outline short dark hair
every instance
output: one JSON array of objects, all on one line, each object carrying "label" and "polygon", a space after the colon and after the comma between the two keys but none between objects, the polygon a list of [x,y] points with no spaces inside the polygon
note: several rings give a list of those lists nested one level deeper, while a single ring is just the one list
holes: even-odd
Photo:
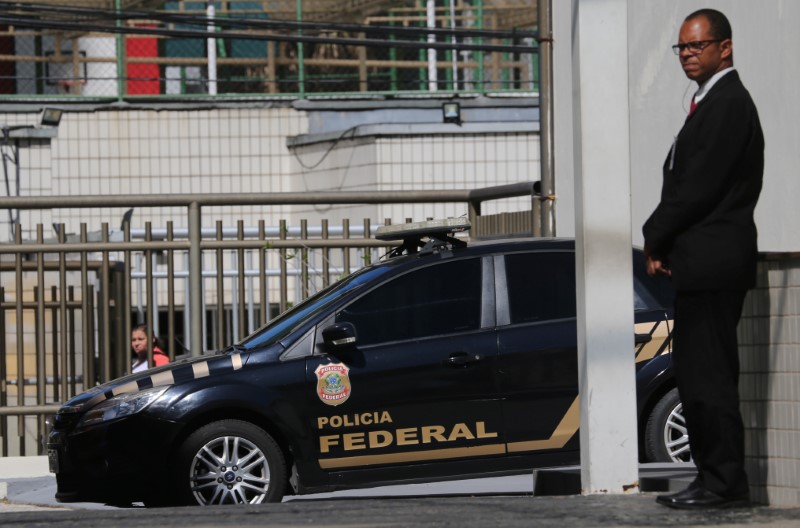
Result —
[{"label": "short dark hair", "polygon": [[700,17],[706,18],[709,22],[711,36],[715,39],[725,40],[726,39],[732,39],[732,29],[729,21],[725,15],[720,11],[708,8],[704,8],[696,11],[687,16],[685,22]]}]

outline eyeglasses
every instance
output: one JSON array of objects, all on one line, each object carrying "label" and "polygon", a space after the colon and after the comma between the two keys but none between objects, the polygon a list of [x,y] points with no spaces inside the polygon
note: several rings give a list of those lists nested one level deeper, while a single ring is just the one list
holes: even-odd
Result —
[{"label": "eyeglasses", "polygon": [[688,49],[690,53],[697,55],[703,52],[703,51],[709,44],[721,42],[725,39],[714,39],[712,40],[695,41],[679,44],[673,45],[672,49],[675,54],[678,55],[685,50]]}]

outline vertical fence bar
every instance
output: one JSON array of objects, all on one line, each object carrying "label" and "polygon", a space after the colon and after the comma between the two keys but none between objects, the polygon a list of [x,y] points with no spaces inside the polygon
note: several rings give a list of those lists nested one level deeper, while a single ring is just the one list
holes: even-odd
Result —
[{"label": "vertical fence bar", "polygon": [[[246,315],[245,311],[246,303],[245,276],[246,269],[245,260],[245,252],[243,246],[237,249],[237,280],[239,296],[238,311],[239,315],[238,324],[238,339],[242,339],[246,334]],[[237,222],[237,241],[244,241],[244,222],[240,218]]]},{"label": "vertical fence bar", "polygon": [[[16,376],[17,386],[17,405],[21,407],[25,405],[24,396],[24,391],[24,342],[23,297],[23,287],[22,254],[18,252],[15,256],[15,276],[16,278],[15,289],[16,341],[17,363],[17,372]],[[24,416],[18,416],[18,432],[20,453],[21,457],[25,455],[25,437]],[[15,230],[14,235],[16,244],[22,244],[22,228],[20,224],[14,224]]]},{"label": "vertical fence bar", "polygon": [[51,286],[51,305],[50,312],[52,328],[51,340],[53,381],[53,393],[54,401],[60,401],[61,394],[59,382],[60,370],[58,355],[59,353],[58,341],[59,323],[57,305],[57,290],[56,286]]},{"label": "vertical fence bar", "polygon": [[[98,308],[99,316],[99,334],[100,354],[102,370],[102,375],[101,382],[105,382],[112,379],[112,365],[110,360],[112,352],[111,347],[111,338],[110,325],[111,321],[110,312],[110,297],[109,254],[108,250],[103,250],[100,274],[100,292],[101,300]],[[101,241],[105,244],[109,242],[108,222],[101,223]]]},{"label": "vertical fence bar", "polygon": [[[246,290],[247,302],[246,308],[247,318],[246,335],[248,335],[256,329],[255,312],[255,288],[254,286],[255,278],[252,273],[245,278],[247,283]],[[253,253],[251,249],[246,252],[246,262],[245,271],[254,269],[253,258]]]},{"label": "vertical fence bar", "polygon": [[550,0],[538,0],[539,38],[541,39],[539,47],[540,133],[541,202],[541,234],[545,237],[556,237],[555,209],[554,150],[553,138],[554,134],[552,74],[553,69],[552,60],[552,25],[550,5]]},{"label": "vertical fence bar", "polygon": [[88,338],[87,341],[88,371],[90,375],[87,382],[85,375],[84,382],[85,389],[91,388],[97,384],[97,371],[95,361],[95,341],[94,339],[96,327],[95,322],[96,321],[94,296],[95,292],[93,285],[87,283],[87,323],[85,326]]},{"label": "vertical fence bar", "polygon": [[309,285],[309,252],[306,244],[308,237],[308,224],[307,219],[302,219],[300,227],[301,248],[300,252],[301,258],[300,264],[301,278],[301,298],[304,299],[308,298],[310,290]]},{"label": "vertical fence bar", "polygon": [[[166,351],[171,361],[175,360],[175,349],[177,342],[175,335],[175,298],[174,249],[166,249],[167,263],[167,336],[168,350]],[[168,221],[166,238],[168,242],[174,241],[174,230],[172,221]]]},{"label": "vertical fence bar", "polygon": [[[83,388],[85,390],[92,386],[94,381],[94,360],[93,356],[90,352],[93,339],[93,334],[89,332],[89,323],[93,318],[90,308],[88,273],[88,261],[86,252],[81,252],[80,259],[81,308],[82,347],[83,353]],[[87,239],[87,227],[86,223],[80,223],[80,242],[85,243]]]},{"label": "vertical fence bar", "polygon": [[[216,347],[220,349],[224,348],[224,339],[225,317],[224,308],[225,304],[224,283],[224,276],[223,272],[224,266],[223,251],[221,247],[215,250],[216,256],[216,278],[217,314],[217,326]],[[219,241],[223,240],[223,229],[222,220],[216,221],[216,240]]]},{"label": "vertical fence bar", "polygon": [[[125,301],[124,306],[120,306],[120,311],[124,311],[123,324],[123,333],[129,340],[132,332],[132,324],[130,314],[130,309],[132,294],[132,253],[129,249],[123,252],[123,294]],[[123,219],[122,229],[123,231],[123,240],[127,243],[131,242],[130,221],[126,215]]]},{"label": "vertical fence bar", "polygon": [[[322,287],[325,288],[330,284],[330,248],[324,248],[321,250],[322,258]],[[329,224],[327,219],[321,219],[321,238],[325,240],[329,239]]]},{"label": "vertical fence bar", "polygon": [[[5,300],[5,288],[0,285],[0,407],[6,407],[8,403],[7,394],[7,370],[6,361],[7,357],[6,336],[6,310],[4,306]],[[0,437],[2,437],[2,457],[8,456],[8,417],[3,415],[0,419]]]},{"label": "vertical fence bar", "polygon": [[[343,253],[343,276],[349,275],[350,271],[350,249],[344,246]],[[349,219],[342,219],[342,237],[344,241],[350,238]]]},{"label": "vertical fence bar", "polygon": [[[34,289],[34,297],[36,305],[35,312],[35,322],[36,326],[35,343],[36,356],[37,400],[37,405],[44,405],[47,399],[46,390],[47,386],[46,357],[45,316],[45,306],[44,289],[45,285],[44,260],[44,253],[39,252],[36,257],[37,277],[37,283]],[[43,231],[43,224],[37,224],[36,237],[37,245],[42,245],[44,240]],[[43,430],[45,425],[45,417],[40,415],[38,421],[38,431]],[[41,441],[37,444],[41,446]]]},{"label": "vertical fence bar", "polygon": [[[144,250],[145,266],[145,323],[147,327],[147,362],[148,368],[154,367],[153,353],[155,332],[154,327],[154,313],[155,307],[153,301],[154,294],[153,281],[153,254],[151,249]],[[145,223],[145,242],[152,242],[152,226],[150,220]]]},{"label": "vertical fence bar", "polygon": [[62,247],[66,244],[66,228],[65,224],[61,224],[58,235],[59,245],[61,249],[59,252],[58,267],[59,279],[59,318],[60,322],[59,345],[59,351],[61,355],[61,375],[60,379],[61,393],[66,401],[69,397],[69,380],[70,372],[69,368],[67,312],[67,290],[66,267],[66,248]]},{"label": "vertical fence bar", "polygon": [[260,312],[259,327],[267,322],[269,315],[269,302],[267,290],[267,269],[265,225],[265,221],[261,218],[258,222],[258,238],[262,243],[258,253],[258,259],[259,281],[261,308]]},{"label": "vertical fence bar", "polygon": [[237,342],[239,337],[240,312],[239,314],[240,293],[238,286],[238,275],[241,264],[238,260],[238,250],[232,250],[230,253],[230,269],[232,273],[230,281],[231,291],[230,304],[230,314],[226,319],[226,336],[225,343]]},{"label": "vertical fence bar", "polygon": [[76,361],[77,352],[75,338],[75,313],[74,302],[75,298],[74,285],[69,285],[67,292],[68,296],[67,319],[67,342],[69,353],[69,370],[71,374],[69,381],[69,397],[73,396],[77,394],[76,389],[77,378]]},{"label": "vertical fence bar", "polygon": [[199,203],[193,201],[189,207],[189,239],[190,243],[189,256],[189,278],[190,286],[189,291],[190,295],[191,343],[190,342],[191,355],[196,357],[201,355],[204,347],[203,340],[202,286],[201,218],[201,211]]},{"label": "vertical fence bar", "polygon": [[[371,223],[369,218],[364,218],[363,223],[363,238],[367,239],[371,238]],[[364,251],[363,263],[362,261],[361,266],[365,266],[371,264],[372,258],[371,248],[365,246]]]},{"label": "vertical fence bar", "polygon": [[[280,292],[280,313],[283,313],[287,308],[288,286],[287,254],[287,250],[284,248],[279,249],[280,263],[279,262],[280,270],[279,284]],[[282,240],[286,240],[287,236],[287,229],[286,220],[280,220],[279,227],[279,238]]]}]

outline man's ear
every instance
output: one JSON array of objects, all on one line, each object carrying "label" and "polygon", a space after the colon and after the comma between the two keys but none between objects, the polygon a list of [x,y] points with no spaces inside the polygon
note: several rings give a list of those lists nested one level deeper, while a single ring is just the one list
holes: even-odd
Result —
[{"label": "man's ear", "polygon": [[721,56],[723,59],[727,59],[731,60],[733,51],[733,44],[731,39],[724,39],[721,43],[720,41]]}]

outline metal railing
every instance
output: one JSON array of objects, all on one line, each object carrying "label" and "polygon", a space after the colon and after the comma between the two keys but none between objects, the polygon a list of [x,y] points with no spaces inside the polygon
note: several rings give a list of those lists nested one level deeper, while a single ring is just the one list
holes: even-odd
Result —
[{"label": "metal railing", "polygon": [[205,206],[333,204],[466,203],[473,226],[472,238],[492,235],[480,209],[483,201],[522,196],[531,197],[531,211],[512,214],[514,222],[494,222],[495,227],[513,234],[538,234],[539,199],[531,182],[475,190],[202,195],[29,197],[0,198],[0,209],[29,209],[120,207],[185,207],[187,226],[154,229],[148,221],[143,229],[132,229],[126,220],[118,233],[110,230],[107,222],[91,237],[83,223],[79,234],[68,238],[62,226],[56,240],[44,240],[42,224],[37,226],[35,240],[24,241],[18,224],[13,243],[0,244],[0,418],[1,455],[39,452],[47,414],[55,413],[60,402],[99,383],[118,377],[130,369],[130,335],[132,324],[145,321],[151,332],[164,338],[171,359],[185,352],[196,357],[208,349],[218,349],[243,337],[279,313],[347,273],[381,257],[388,243],[371,238],[375,227],[370,219],[353,226],[346,220],[334,226],[323,220],[315,227],[304,220],[294,227],[283,221],[277,226],[244,226],[240,220],[235,227],[203,227],[201,211]]},{"label": "metal railing", "polygon": [[74,6],[67,2],[0,2],[0,93],[18,96],[56,95],[119,99],[149,97],[246,96],[295,97],[346,94],[533,92],[537,91],[538,36],[530,29],[536,26],[536,6],[533,0],[450,0],[436,4],[416,0],[372,2],[367,10],[335,0],[297,0],[218,2],[179,0],[147,3],[148,10],[136,9],[122,2],[83,0]]}]

